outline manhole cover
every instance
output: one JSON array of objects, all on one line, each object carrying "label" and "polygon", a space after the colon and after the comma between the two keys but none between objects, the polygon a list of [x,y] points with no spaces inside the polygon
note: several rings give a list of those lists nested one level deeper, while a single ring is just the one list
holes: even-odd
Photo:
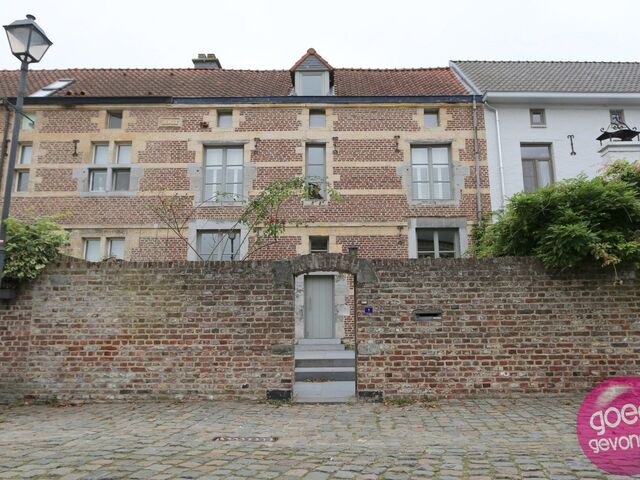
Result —
[{"label": "manhole cover", "polygon": [[261,436],[218,436],[213,438],[213,441],[219,441],[228,442],[232,441],[249,442],[276,442],[278,439],[278,437],[274,437],[268,436],[265,437]]}]

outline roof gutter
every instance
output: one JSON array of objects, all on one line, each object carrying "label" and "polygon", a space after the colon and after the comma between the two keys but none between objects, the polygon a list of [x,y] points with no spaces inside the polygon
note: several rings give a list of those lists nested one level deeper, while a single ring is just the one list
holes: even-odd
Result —
[{"label": "roof gutter", "polygon": [[640,102],[640,93],[597,92],[591,93],[561,92],[519,91],[487,91],[484,96],[485,100],[491,101],[510,102],[515,103],[515,102],[532,100],[537,101],[547,101],[556,103],[560,103],[564,101],[571,102],[594,103],[599,102],[634,101]]},{"label": "roof gutter", "polygon": [[257,104],[266,103],[282,103],[299,104],[310,103],[333,104],[368,103],[467,103],[472,101],[472,95],[437,95],[433,96],[281,96],[259,97],[246,96],[240,97],[174,97],[173,99],[175,104],[216,104],[253,103]]},{"label": "roof gutter", "polygon": [[[167,96],[119,96],[109,97],[99,96],[95,97],[87,96],[53,96],[51,97],[25,97],[24,100],[25,105],[76,105],[99,104],[145,104],[172,103],[173,97]],[[10,97],[10,99],[15,100],[15,97]]]}]

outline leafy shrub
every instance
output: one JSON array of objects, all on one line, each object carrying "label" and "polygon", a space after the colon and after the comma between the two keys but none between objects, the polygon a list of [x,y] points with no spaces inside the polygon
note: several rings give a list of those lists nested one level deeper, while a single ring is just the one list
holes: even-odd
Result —
[{"label": "leafy shrub", "polygon": [[622,262],[640,263],[640,163],[614,162],[603,174],[590,180],[582,177],[550,185],[531,193],[520,193],[513,196],[504,211],[500,212],[495,223],[482,222],[474,228],[471,253],[479,257],[504,256],[536,256],[549,268],[564,270],[595,262],[602,266],[615,265]]},{"label": "leafy shrub", "polygon": [[7,219],[6,223],[7,233],[6,254],[4,278],[18,282],[34,279],[50,262],[58,257],[60,253],[60,248],[68,244],[68,232],[55,222],[57,217],[45,216],[36,219],[31,222],[25,222],[12,218]]}]

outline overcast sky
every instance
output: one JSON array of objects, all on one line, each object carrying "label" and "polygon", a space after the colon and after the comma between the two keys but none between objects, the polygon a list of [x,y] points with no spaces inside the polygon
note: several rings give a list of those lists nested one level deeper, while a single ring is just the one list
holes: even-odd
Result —
[{"label": "overcast sky", "polygon": [[[361,67],[384,68],[446,66],[450,59],[640,61],[637,0],[596,1],[588,0],[458,0],[452,1],[410,0],[326,0],[319,2],[300,0],[152,0],[1,0],[0,16],[4,25],[31,12],[54,43],[37,68],[102,67],[192,67],[191,60],[197,53],[216,53],[224,68],[265,69],[288,69],[310,47],[314,47],[333,67]],[[0,42],[0,69],[17,69],[19,63],[10,53],[8,44]]]}]

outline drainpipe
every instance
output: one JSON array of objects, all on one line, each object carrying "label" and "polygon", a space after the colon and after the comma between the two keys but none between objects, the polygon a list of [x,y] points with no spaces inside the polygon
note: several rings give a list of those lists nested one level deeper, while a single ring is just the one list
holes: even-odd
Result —
[{"label": "drainpipe", "polygon": [[472,109],[473,125],[474,158],[476,178],[476,204],[477,218],[480,222],[482,216],[481,179],[480,168],[478,136],[478,129],[477,108],[476,95],[473,95],[473,105]]},{"label": "drainpipe", "polygon": [[504,208],[505,202],[505,190],[504,167],[501,142],[500,123],[499,114],[498,110],[486,102],[486,93],[483,97],[483,101],[486,108],[487,108],[495,113],[495,119],[497,136],[498,150],[499,167],[500,179],[501,193],[500,200],[500,208]]},{"label": "drainpipe", "polygon": [[7,149],[7,143],[9,130],[10,110],[9,106],[7,104],[7,99],[3,97],[0,102],[4,108],[5,112],[4,111],[3,127],[2,142],[0,146],[0,186],[2,183],[2,179],[4,170],[4,166]]}]

